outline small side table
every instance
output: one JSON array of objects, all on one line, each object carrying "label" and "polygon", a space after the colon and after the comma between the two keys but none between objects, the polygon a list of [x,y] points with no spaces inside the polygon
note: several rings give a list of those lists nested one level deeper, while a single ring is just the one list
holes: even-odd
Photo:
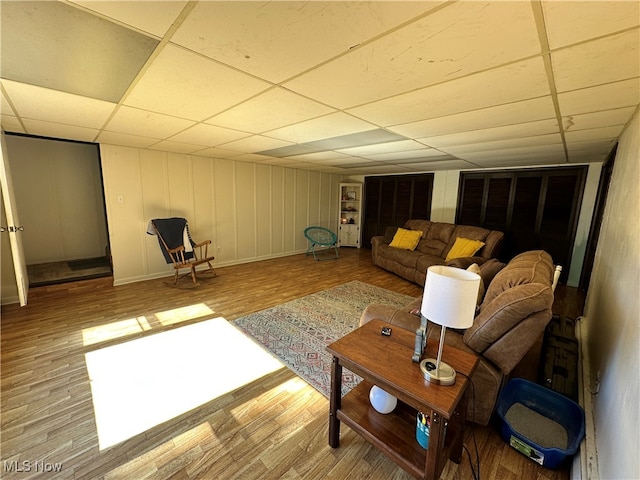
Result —
[{"label": "small side table", "polygon": [[[330,402],[329,431],[329,445],[334,448],[339,447],[341,421],[388,456],[397,464],[416,478],[434,480],[438,479],[448,458],[457,463],[461,462],[464,431],[466,419],[468,377],[476,368],[479,359],[474,355],[445,345],[442,358],[458,372],[454,386],[442,386],[430,384],[423,378],[418,364],[412,362],[415,340],[415,333],[385,323],[379,320],[373,320],[328,346],[326,350],[333,355]],[[369,401],[369,390],[374,384],[398,398],[398,405],[392,413],[384,415],[374,410]],[[423,449],[416,440],[416,416],[418,410],[431,417],[431,426],[428,450]],[[343,397],[341,395],[342,371],[344,366],[365,380]],[[436,356],[438,346],[436,342],[429,340],[424,355]],[[392,326],[391,336],[380,335],[384,326]]]}]

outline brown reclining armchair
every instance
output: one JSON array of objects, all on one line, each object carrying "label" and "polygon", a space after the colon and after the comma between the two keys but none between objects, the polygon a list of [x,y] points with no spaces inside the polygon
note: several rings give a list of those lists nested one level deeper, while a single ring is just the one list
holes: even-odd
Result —
[{"label": "brown reclining armchair", "polygon": [[[471,421],[484,425],[488,424],[495,407],[500,390],[515,368],[525,365],[537,372],[543,333],[552,316],[553,294],[555,268],[549,254],[543,251],[530,251],[516,256],[491,279],[491,268],[500,263],[494,259],[481,267],[481,275],[488,286],[472,327],[464,331],[447,330],[445,344],[477,355],[480,359],[477,369],[471,377],[473,388],[468,406],[467,418]],[[410,311],[420,308],[421,300],[420,296],[403,309],[377,304],[368,306],[361,316],[360,326],[372,319],[377,319],[415,332],[420,326],[420,317]],[[428,322],[427,336],[439,342],[440,327]]]}]

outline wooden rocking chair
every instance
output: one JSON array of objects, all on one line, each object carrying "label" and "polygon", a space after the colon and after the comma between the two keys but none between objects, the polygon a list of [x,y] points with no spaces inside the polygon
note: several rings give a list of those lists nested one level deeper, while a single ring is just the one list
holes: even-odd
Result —
[{"label": "wooden rocking chair", "polygon": [[[194,242],[191,238],[186,219],[177,217],[163,219],[155,219],[150,222],[150,229],[146,232],[157,235],[161,250],[168,264],[172,264],[174,268],[174,285],[176,285],[179,279],[190,275],[193,283],[197,285],[197,268],[202,265],[208,265],[208,268],[199,271],[199,273],[211,273],[216,277],[216,273],[210,262],[214,260],[214,256],[208,254],[208,247],[212,243],[210,239],[199,243]],[[180,275],[180,270],[189,270],[188,272]]]}]

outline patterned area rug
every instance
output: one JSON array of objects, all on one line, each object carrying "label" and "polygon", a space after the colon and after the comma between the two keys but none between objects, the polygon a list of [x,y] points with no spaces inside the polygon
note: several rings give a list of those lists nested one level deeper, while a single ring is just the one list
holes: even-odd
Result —
[{"label": "patterned area rug", "polygon": [[[398,293],[357,281],[352,281],[336,287],[294,300],[284,304],[237,319],[233,324],[251,337],[278,358],[299,376],[327,397],[329,396],[332,358],[326,351],[326,346],[357,328],[362,311],[370,304],[379,303],[400,307],[410,302],[413,297]],[[359,383],[361,378],[343,368],[343,395]]]}]

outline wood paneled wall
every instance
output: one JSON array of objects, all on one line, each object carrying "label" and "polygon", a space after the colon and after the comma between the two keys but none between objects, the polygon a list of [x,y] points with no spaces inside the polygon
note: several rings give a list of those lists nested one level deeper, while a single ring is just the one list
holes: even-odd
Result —
[{"label": "wood paneled wall", "polygon": [[106,145],[100,145],[111,247],[114,264],[114,283],[119,284],[164,276],[170,271],[160,252],[156,237],[146,234],[148,222],[153,218],[180,216],[188,219],[192,236],[197,241],[211,238],[218,267],[304,252],[308,246],[303,234],[305,226],[318,225],[336,230],[338,217],[337,192],[342,176],[283,167],[254,164],[165,152]]}]

